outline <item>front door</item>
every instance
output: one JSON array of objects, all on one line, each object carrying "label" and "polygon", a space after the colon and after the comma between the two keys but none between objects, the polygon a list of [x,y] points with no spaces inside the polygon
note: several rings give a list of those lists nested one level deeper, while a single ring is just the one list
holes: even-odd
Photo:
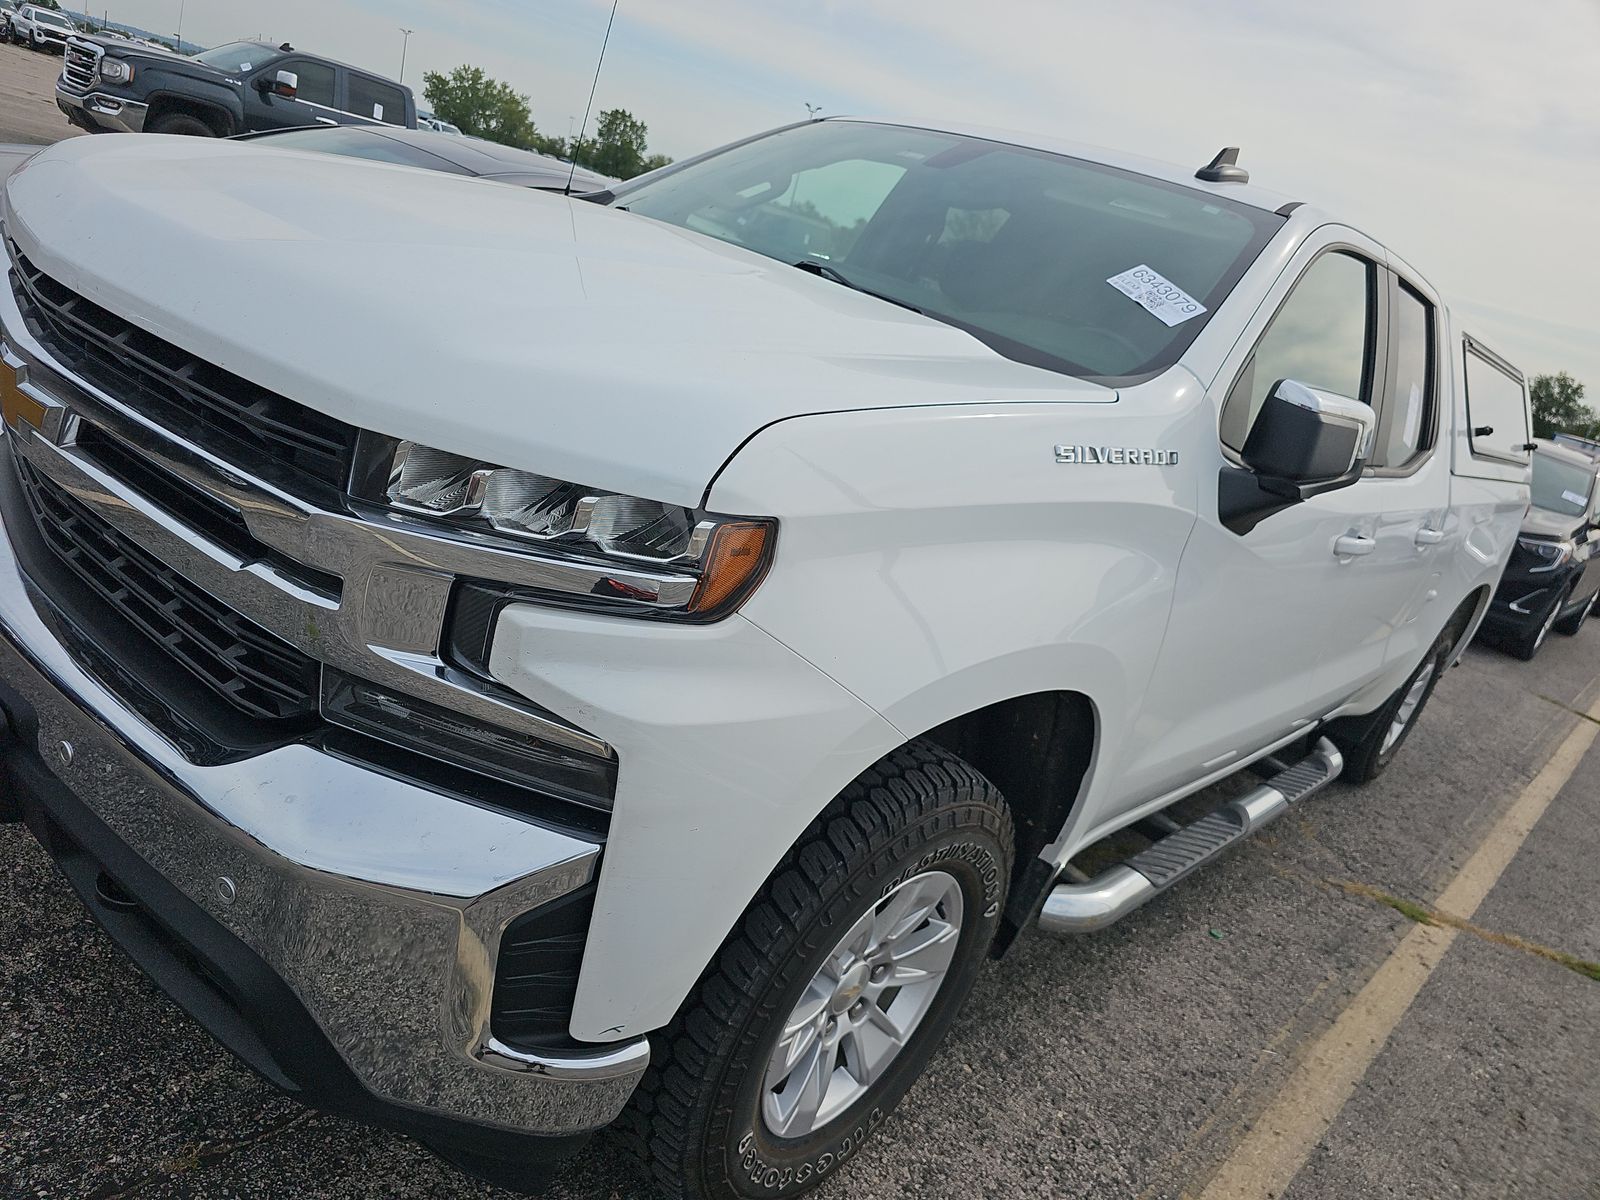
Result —
[{"label": "front door", "polygon": [[[307,126],[323,123],[335,123],[340,114],[337,108],[337,72],[331,64],[291,58],[274,63],[252,79],[245,93],[247,127],[252,131],[260,131]],[[293,100],[275,95],[259,86],[263,80],[270,83],[281,70],[298,75],[298,94]]]},{"label": "front door", "polygon": [[[1218,518],[1216,490],[1203,486],[1197,524],[1180,564],[1171,621],[1129,752],[1127,801],[1146,801],[1245,759],[1266,745],[1322,717],[1383,672],[1390,637],[1419,598],[1417,532],[1428,517],[1411,503],[1396,504],[1407,480],[1373,471],[1354,485],[1290,507],[1239,533]],[[1352,231],[1327,226],[1303,246],[1251,321],[1208,392],[1207,402],[1217,417],[1216,470],[1232,465],[1269,391],[1283,378],[1370,404],[1383,394],[1388,371],[1390,285],[1381,249]]]}]

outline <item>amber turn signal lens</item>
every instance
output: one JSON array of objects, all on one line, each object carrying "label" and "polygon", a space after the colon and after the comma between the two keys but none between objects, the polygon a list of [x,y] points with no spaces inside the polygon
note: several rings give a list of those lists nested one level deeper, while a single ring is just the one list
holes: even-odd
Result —
[{"label": "amber turn signal lens", "polygon": [[700,616],[722,615],[736,607],[755,589],[767,567],[773,526],[763,522],[730,522],[717,528],[706,553],[701,580],[687,608],[688,613]]}]

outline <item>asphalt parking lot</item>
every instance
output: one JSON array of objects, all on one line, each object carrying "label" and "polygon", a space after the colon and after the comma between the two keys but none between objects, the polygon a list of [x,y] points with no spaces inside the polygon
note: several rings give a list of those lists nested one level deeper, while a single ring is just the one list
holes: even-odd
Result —
[{"label": "asphalt parking lot", "polygon": [[[1600,915],[1600,744],[1600,626],[1573,638],[1556,637],[1532,665],[1477,647],[1445,678],[1401,759],[1371,788],[1334,785],[1236,853],[1108,932],[1064,942],[1033,935],[988,970],[942,1053],[877,1139],[820,1195],[861,1200],[1021,1197],[1348,1200],[1367,1197],[1600,1198]],[[0,834],[0,1120],[0,1197],[494,1197],[408,1140],[302,1110],[258,1081],[192,1025],[110,945],[24,830],[0,827]],[[50,140],[69,131],[48,96],[60,60],[0,46],[0,140]],[[601,1137],[549,1193],[556,1200],[636,1197],[647,1190],[611,1142]]]}]

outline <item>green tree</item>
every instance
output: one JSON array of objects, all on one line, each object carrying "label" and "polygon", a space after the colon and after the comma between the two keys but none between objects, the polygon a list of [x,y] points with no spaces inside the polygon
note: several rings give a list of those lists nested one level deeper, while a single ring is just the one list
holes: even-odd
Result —
[{"label": "green tree", "polygon": [[573,158],[586,168],[620,179],[629,179],[647,170],[646,161],[648,127],[626,110],[612,109],[600,114],[594,138],[581,139],[574,148]]},{"label": "green tree", "polygon": [[448,75],[430,71],[424,74],[424,95],[437,117],[459,127],[464,133],[518,148],[532,149],[539,137],[531,116],[528,96],[517,92],[509,84],[490,78],[481,68],[464,65],[456,68]]},{"label": "green tree", "polygon": [[1593,410],[1583,403],[1585,386],[1565,372],[1554,375],[1541,375],[1534,378],[1529,388],[1535,436],[1547,439],[1563,431],[1591,438],[1600,427],[1600,422]]}]

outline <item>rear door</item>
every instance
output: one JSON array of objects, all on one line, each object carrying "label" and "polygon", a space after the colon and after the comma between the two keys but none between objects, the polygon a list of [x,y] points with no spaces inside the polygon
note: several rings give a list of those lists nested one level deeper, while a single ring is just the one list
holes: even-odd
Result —
[{"label": "rear door", "polygon": [[[1382,673],[1392,634],[1418,599],[1417,532],[1449,496],[1447,477],[1420,470],[1388,477],[1374,471],[1350,487],[1289,507],[1241,534],[1222,524],[1215,489],[1203,488],[1198,522],[1179,569],[1170,626],[1141,717],[1129,779],[1130,799],[1150,800],[1208,773],[1219,772],[1327,714]],[[1217,422],[1216,468],[1238,465],[1238,453],[1267,394],[1283,378],[1376,406],[1387,392],[1392,285],[1383,248],[1349,229],[1327,225],[1308,238],[1251,320],[1207,392]],[[1413,431],[1404,417],[1395,441],[1423,438],[1425,411]]]}]

